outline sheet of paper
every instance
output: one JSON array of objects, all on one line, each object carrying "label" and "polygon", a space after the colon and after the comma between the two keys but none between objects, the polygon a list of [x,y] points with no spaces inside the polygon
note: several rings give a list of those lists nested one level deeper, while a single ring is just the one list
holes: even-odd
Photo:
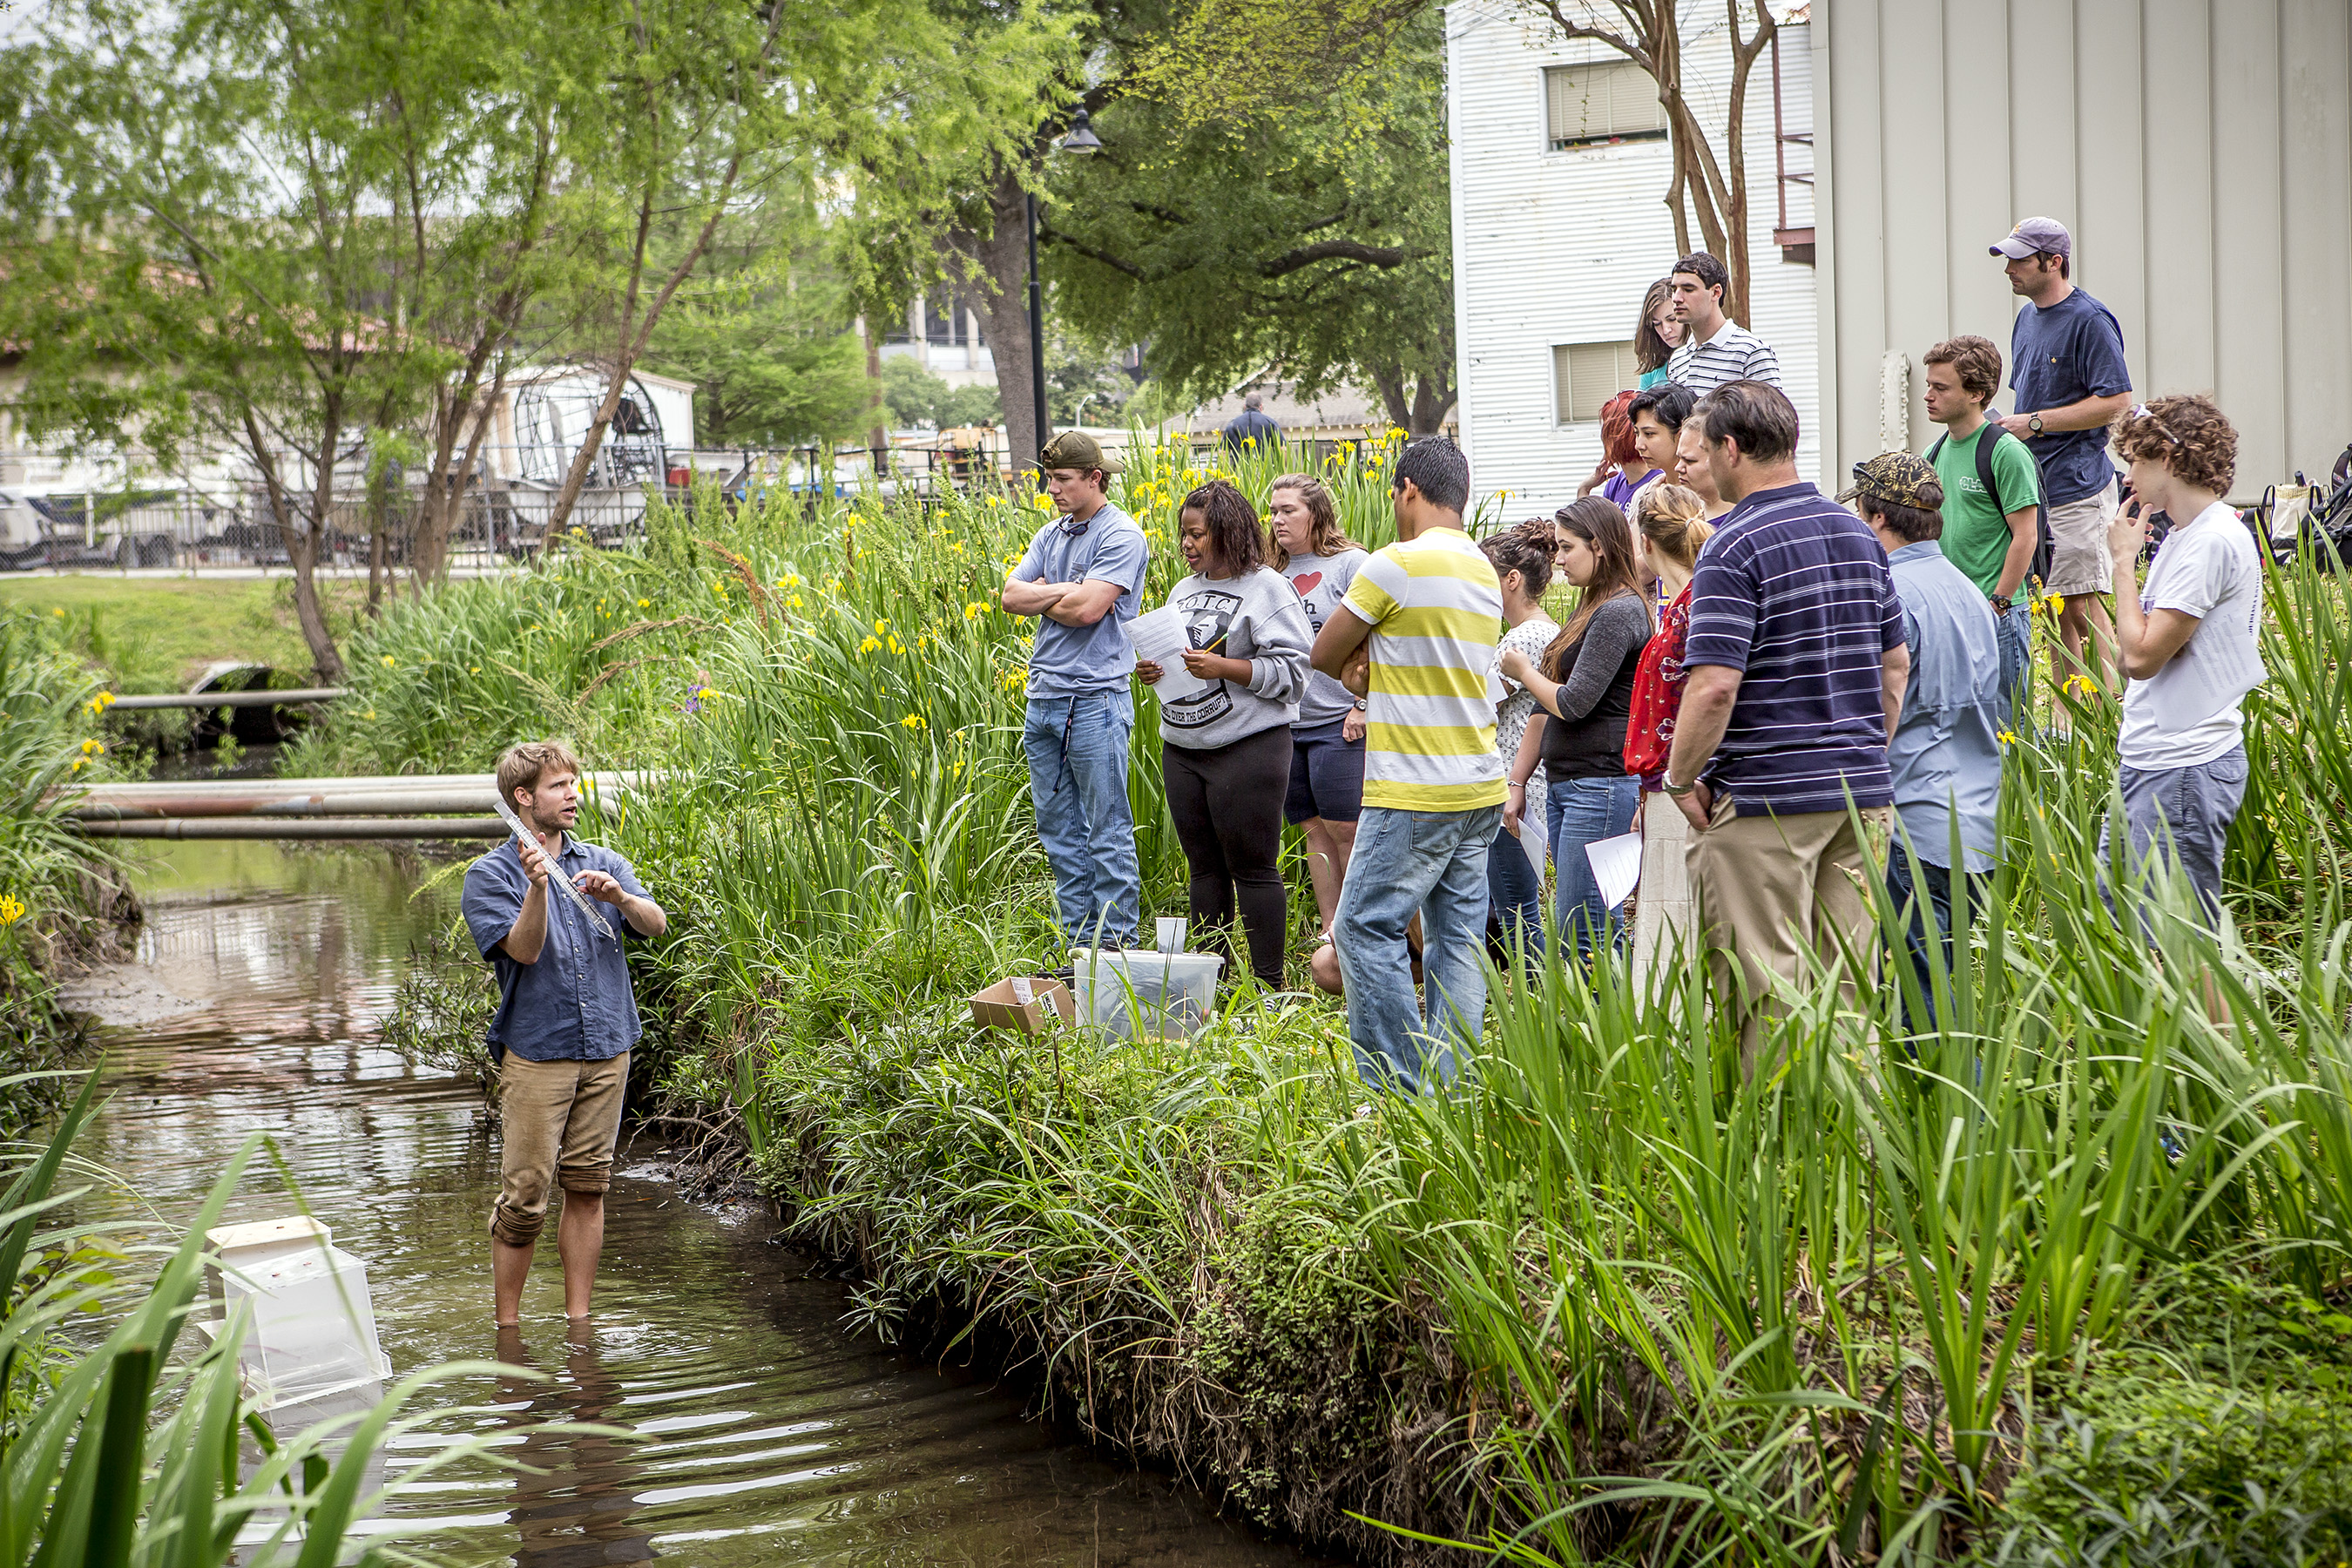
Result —
[{"label": "sheet of paper", "polygon": [[1548,848],[1540,825],[1532,818],[1523,818],[1517,838],[1520,848],[1531,866],[1538,884],[1542,882],[1547,868]]},{"label": "sheet of paper", "polygon": [[1186,700],[1205,691],[1209,684],[1190,674],[1181,657],[1190,645],[1185,622],[1173,607],[1165,606],[1137,616],[1126,624],[1126,633],[1138,659],[1157,663],[1163,672],[1160,679],[1151,688],[1163,705]]},{"label": "sheet of paper", "polygon": [[1642,856],[1642,836],[1637,831],[1590,843],[1584,847],[1603,902],[1612,909],[1622,903],[1639,882]]}]

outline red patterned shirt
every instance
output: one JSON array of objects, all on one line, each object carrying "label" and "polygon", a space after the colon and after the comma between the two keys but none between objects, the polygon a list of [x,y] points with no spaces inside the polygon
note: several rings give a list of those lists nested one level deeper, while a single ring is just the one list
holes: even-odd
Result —
[{"label": "red patterned shirt", "polygon": [[1683,661],[1690,618],[1692,590],[1688,584],[1660,614],[1658,634],[1647,643],[1635,670],[1623,756],[1627,773],[1641,775],[1643,790],[1660,790],[1687,676]]}]

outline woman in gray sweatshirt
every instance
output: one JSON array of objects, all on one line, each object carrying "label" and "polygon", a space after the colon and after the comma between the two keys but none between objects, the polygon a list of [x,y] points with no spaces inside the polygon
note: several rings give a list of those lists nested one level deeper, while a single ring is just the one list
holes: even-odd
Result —
[{"label": "woman in gray sweatshirt", "polygon": [[[1231,958],[1229,930],[1238,906],[1255,976],[1272,989],[1282,988],[1287,901],[1278,866],[1283,805],[1291,771],[1292,729],[1308,678],[1311,635],[1297,595],[1284,575],[1265,563],[1264,537],[1255,506],[1232,484],[1217,479],[1187,494],[1180,512],[1180,544],[1192,573],[1176,584],[1167,601],[1186,625],[1185,671],[1202,686],[1162,701],[1163,772],[1170,809],[1189,865],[1191,921]],[[1169,672],[1148,659],[1137,665],[1138,679],[1157,687]]]}]

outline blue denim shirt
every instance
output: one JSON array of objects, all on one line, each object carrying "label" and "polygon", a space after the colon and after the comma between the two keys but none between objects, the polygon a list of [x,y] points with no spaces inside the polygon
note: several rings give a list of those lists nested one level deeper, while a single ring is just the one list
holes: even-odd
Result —
[{"label": "blue denim shirt", "polygon": [[[481,953],[497,970],[500,1004],[486,1035],[495,1059],[509,1050],[528,1061],[605,1060],[629,1050],[642,1033],[622,946],[630,930],[617,908],[596,906],[616,935],[603,935],[560,889],[549,888],[547,935],[537,963],[520,964],[499,946],[520,914],[530,883],[512,837],[472,864],[466,875],[460,911]],[[575,880],[584,870],[604,871],[633,897],[646,895],[625,857],[567,834],[556,863]]]},{"label": "blue denim shirt", "polygon": [[1929,864],[1950,869],[1952,819],[1957,813],[1966,871],[1990,870],[1997,846],[1996,817],[2000,784],[2000,655],[1994,616],[1983,593],[1943,555],[1938,542],[1928,541],[1906,545],[1888,555],[1886,563],[1901,604],[1905,638],[1911,658],[1909,681],[1888,753],[1895,810],[1916,854]]}]

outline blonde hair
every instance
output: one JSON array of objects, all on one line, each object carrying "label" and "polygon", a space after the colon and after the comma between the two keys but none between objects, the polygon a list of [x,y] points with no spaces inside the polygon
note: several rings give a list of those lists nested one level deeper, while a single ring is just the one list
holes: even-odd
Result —
[{"label": "blonde hair", "polygon": [[497,784],[502,800],[512,807],[516,790],[535,790],[547,769],[568,770],[577,778],[583,770],[578,758],[559,740],[518,743],[501,755],[496,766]]},{"label": "blonde hair", "polygon": [[1645,540],[1686,570],[1695,568],[1696,557],[1715,529],[1706,519],[1705,503],[1696,491],[1686,487],[1661,482],[1648,487],[1636,498],[1634,524]]},{"label": "blonde hair", "polygon": [[[1326,487],[1312,475],[1294,472],[1277,476],[1269,486],[1269,505],[1274,492],[1288,489],[1297,494],[1310,515],[1310,553],[1322,557],[1348,550],[1364,548],[1341,531],[1335,500]],[[1286,570],[1291,558],[1269,526],[1269,552],[1276,570]]]}]

